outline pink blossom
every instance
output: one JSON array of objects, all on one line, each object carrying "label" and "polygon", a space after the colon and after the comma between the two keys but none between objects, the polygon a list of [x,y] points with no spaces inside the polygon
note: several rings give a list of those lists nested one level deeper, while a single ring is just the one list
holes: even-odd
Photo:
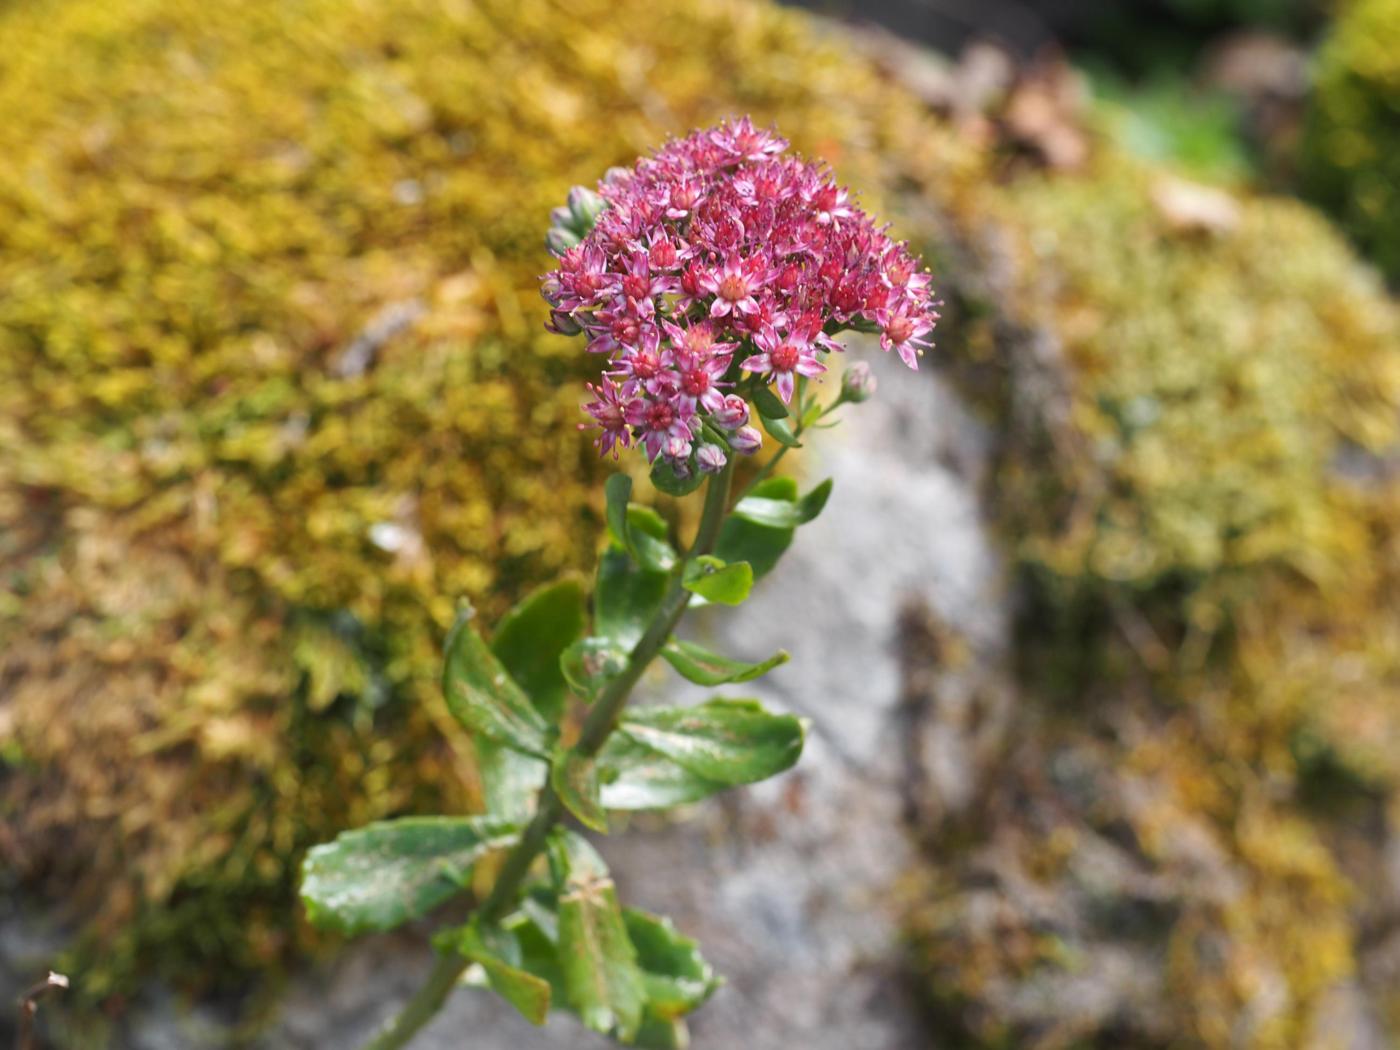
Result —
[{"label": "pink blossom", "polygon": [[797,375],[812,377],[820,374],[827,369],[816,357],[817,350],[808,331],[794,330],[781,336],[772,328],[767,328],[754,336],[754,342],[761,352],[742,360],[741,369],[760,374],[771,374],[780,397],[786,402],[791,400]]},{"label": "pink blossom", "polygon": [[596,399],[584,405],[584,411],[594,418],[592,424],[579,424],[580,429],[586,429],[593,425],[600,429],[600,433],[594,442],[601,456],[605,456],[610,452],[617,459],[616,445],[629,446],[631,441],[628,425],[625,418],[625,407],[620,399],[618,389],[610,383],[597,385],[588,382],[587,387]]},{"label": "pink blossom", "polygon": [[[669,458],[678,459],[689,455],[692,433],[691,424],[695,419],[693,412],[681,402],[663,401],[652,401],[639,396],[626,405],[624,416],[626,423],[635,428],[649,459],[654,460],[665,448]],[[683,445],[683,456],[674,455]]]},{"label": "pink blossom", "polygon": [[738,255],[729,254],[722,267],[700,272],[698,284],[701,290],[715,296],[709,311],[711,318],[720,318],[732,314],[751,314],[759,309],[756,295],[769,278],[767,265],[761,254],[742,260]]},{"label": "pink blossom", "polygon": [[[628,169],[610,169],[594,193],[575,190],[567,208],[571,244],[559,240],[557,268],[543,276],[541,290],[551,307],[549,329],[562,333],[582,330],[590,349],[609,360],[586,408],[603,453],[638,443],[650,459],[665,458],[682,476],[713,468],[717,456],[696,440],[706,420],[728,433],[734,450],[746,455],[760,448],[762,436],[750,426],[746,396],[758,383],[771,383],[784,401],[793,399],[797,376],[820,376],[827,353],[843,348],[835,337],[851,327],[880,332],[880,343],[914,368],[938,317],[928,274],[906,245],[892,241],[823,167],[788,155],[783,139],[743,118],[669,142]],[[753,350],[735,370],[736,354],[751,341]]]}]

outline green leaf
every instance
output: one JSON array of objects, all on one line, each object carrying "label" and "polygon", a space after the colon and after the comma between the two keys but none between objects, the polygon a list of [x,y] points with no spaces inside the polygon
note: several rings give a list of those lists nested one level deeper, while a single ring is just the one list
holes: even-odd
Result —
[{"label": "green leaf", "polygon": [[524,823],[534,812],[537,795],[548,773],[548,765],[544,761],[511,749],[483,736],[477,736],[472,741],[476,759],[476,768],[481,781],[486,811],[492,815]]},{"label": "green leaf", "polygon": [[760,414],[759,419],[764,430],[780,444],[788,447],[797,448],[802,447],[790,423],[785,419],[773,419]]},{"label": "green leaf", "polygon": [[779,528],[791,529],[811,521],[820,514],[829,498],[832,488],[832,480],[827,478],[799,501],[751,495],[739,501],[732,511],[733,515],[756,524]]},{"label": "green leaf", "polygon": [[753,401],[755,406],[762,417],[775,420],[786,419],[789,415],[789,411],[785,403],[767,385],[759,385],[754,388]]},{"label": "green leaf", "polygon": [[625,551],[611,546],[600,558],[595,595],[595,629],[598,634],[611,639],[624,651],[629,653],[641,638],[647,626],[662,603],[669,582],[666,574],[649,570],[637,565]]},{"label": "green leaf", "polygon": [[706,780],[728,785],[756,782],[790,768],[801,754],[805,728],[795,716],[770,714],[757,700],[714,699],[697,706],[685,708],[637,708],[622,719],[618,731]]},{"label": "green leaf", "polygon": [[654,487],[664,494],[679,498],[696,491],[704,481],[704,474],[697,470],[691,470],[690,474],[684,478],[677,476],[669,460],[658,456],[652,467],[650,479]]},{"label": "green leaf", "polygon": [[[751,566],[756,580],[770,572],[791,543],[795,533],[793,528],[762,525],[730,515],[722,526],[714,553],[726,562],[747,561]],[[771,499],[797,502],[797,484],[791,477],[769,478],[755,486],[749,498]]]},{"label": "green leaf", "polygon": [[729,785],[704,778],[621,732],[616,732],[610,736],[598,758],[601,784],[600,799],[605,809],[620,810],[663,809],[703,799],[726,789]]},{"label": "green leaf", "polygon": [[579,640],[567,649],[561,657],[560,664],[566,681],[581,698],[590,701],[614,678],[625,669],[629,653],[612,639],[591,636]]},{"label": "green leaf", "polygon": [[662,655],[675,670],[691,682],[707,686],[745,682],[758,678],[773,668],[787,662],[789,655],[783,650],[761,663],[749,663],[733,660],[714,653],[692,642],[671,639],[662,651]]},{"label": "green leaf", "polygon": [[815,398],[803,414],[801,422],[804,430],[810,427],[814,424],[821,418],[823,411],[823,407]]},{"label": "green leaf", "polygon": [[627,519],[631,541],[634,545],[636,555],[643,566],[654,571],[668,572],[675,566],[677,554],[668,541],[669,527],[664,519],[651,508],[634,503],[627,506]]},{"label": "green leaf", "polygon": [[751,491],[751,495],[767,498],[782,499],[792,502],[798,500],[798,485],[795,478],[784,476],[767,478],[755,485]]},{"label": "green leaf", "polygon": [[642,1023],[630,1044],[643,1050],[686,1050],[690,1046],[688,1029],[683,1019],[664,1019],[653,1016],[649,1012],[644,1015]]},{"label": "green leaf", "polygon": [[545,1022],[551,1001],[551,987],[548,981],[527,970],[523,965],[523,953],[517,937],[510,931],[496,926],[483,930],[474,922],[463,927],[455,945],[457,952],[481,966],[491,987],[533,1024],[542,1026]]},{"label": "green leaf", "polygon": [[728,564],[716,557],[703,555],[687,563],[683,580],[683,584],[686,589],[711,601],[728,605],[737,605],[742,603],[751,591],[754,575],[751,566],[744,561]]},{"label": "green leaf", "polygon": [[[614,1031],[624,1041],[634,1037],[640,1025],[646,998],[643,980],[617,899],[614,885],[592,849],[576,835],[566,832],[564,842],[570,866],[558,902],[559,951],[569,1002],[587,1026],[606,1035]],[[584,863],[579,863],[579,853],[584,853]]]},{"label": "green leaf", "polygon": [[561,749],[555,756],[550,773],[552,786],[562,802],[585,826],[602,833],[607,831],[606,815],[599,801],[599,775],[595,757],[583,755],[573,749]]},{"label": "green leaf", "polygon": [[648,1013],[667,1020],[678,1018],[698,1007],[723,983],[699,952],[697,943],[679,932],[668,918],[655,916],[636,909],[623,909],[624,922],[642,970]]},{"label": "green leaf", "polygon": [[582,583],[576,578],[567,578],[535,590],[514,607],[500,622],[491,641],[491,649],[511,677],[517,682],[547,721],[556,722],[561,715],[567,687],[559,666],[559,657],[568,646],[583,635],[586,623],[586,608]]},{"label": "green leaf", "polygon": [[546,758],[549,752],[546,740],[551,728],[471,625],[470,612],[459,617],[448,638],[443,687],[448,708],[456,719],[469,730],[522,752]]},{"label": "green leaf", "polygon": [[371,824],[339,835],[334,841],[311,848],[302,866],[301,896],[312,924],[347,934],[387,930],[424,915],[460,891],[469,878],[472,865],[490,851],[511,846],[518,840],[519,827],[514,823],[486,817],[409,817]]},{"label": "green leaf", "polygon": [[[576,578],[567,578],[533,591],[513,608],[499,623],[491,642],[491,650],[549,723],[557,723],[561,715],[568,686],[560,666],[560,656],[582,633],[587,619],[582,585]],[[504,746],[484,736],[477,736],[474,743],[487,812],[524,821],[533,812],[535,796],[547,773],[547,764]]]}]

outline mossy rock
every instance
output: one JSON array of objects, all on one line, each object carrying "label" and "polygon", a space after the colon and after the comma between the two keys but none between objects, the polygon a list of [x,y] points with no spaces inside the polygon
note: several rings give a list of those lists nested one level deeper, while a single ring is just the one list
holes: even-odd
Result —
[{"label": "mossy rock", "polygon": [[[100,999],[152,968],[187,979],[265,971],[306,939],[291,890],[302,851],[345,827],[392,813],[465,809],[475,802],[471,756],[437,697],[438,645],[460,599],[471,599],[489,620],[530,584],[591,563],[599,533],[603,464],[576,429],[582,378],[596,368],[576,343],[546,334],[537,284],[548,212],[568,190],[674,134],[740,112],[780,124],[803,150],[837,161],[846,177],[877,192],[899,95],[812,35],[803,16],[759,5],[517,0],[391,4],[39,0],[0,13],[8,54],[0,82],[0,416],[0,679],[6,683],[0,803],[21,874],[61,896],[85,929],[80,995]],[[946,167],[959,152],[936,128],[914,147]]]},{"label": "mossy rock", "polygon": [[1400,281],[1400,3],[1395,0],[1352,0],[1344,6],[1317,59],[1313,91],[1302,144],[1301,171],[1308,192],[1338,218],[1358,244],[1372,256],[1393,282]]},{"label": "mossy rock", "polygon": [[[1110,715],[1146,691],[1165,749],[1116,741],[1101,762],[1133,762],[1168,786],[1166,829],[1205,821],[1259,893],[1224,922],[1227,958],[1301,959],[1285,903],[1301,894],[1323,951],[1284,971],[1293,1009],[1266,1034],[1291,1037],[1326,984],[1353,962],[1340,866],[1303,803],[1301,738],[1385,794],[1396,780],[1384,747],[1361,748],[1349,726],[1390,727],[1399,507],[1392,484],[1356,485],[1335,468],[1346,455],[1383,457],[1395,434],[1395,308],[1324,221],[1293,202],[1243,198],[1229,230],[1178,230],[1154,201],[1156,172],[1101,147],[1084,173],[997,180],[1003,167],[984,143],[967,141],[797,13],[746,2],[489,0],[398,4],[37,0],[0,14],[11,56],[0,80],[0,446],[0,680],[6,684],[0,811],[31,883],[61,894],[85,924],[84,993],[123,991],[142,972],[231,976],[266,970],[307,942],[290,892],[301,853],[341,828],[393,813],[467,808],[475,802],[471,757],[436,695],[437,647],[459,597],[494,615],[527,585],[593,560],[603,470],[575,428],[580,380],[596,364],[542,328],[540,229],[568,187],[687,129],[739,111],[778,124],[953,270],[939,279],[953,301],[938,361],[995,381],[1006,439],[993,499],[1051,640],[1082,657],[1069,668],[1031,653],[1024,729],[1048,752],[1079,748],[1094,704]],[[1176,953],[1170,999],[1184,1030],[1216,1033],[1250,1006]],[[940,990],[989,1007],[985,964],[1015,984],[1018,963],[971,948],[938,970]],[[1125,608],[1152,629],[1132,646],[1118,629]],[[1189,924],[1169,924],[1154,949],[1190,943]],[[939,879],[964,874],[951,856]]]}]

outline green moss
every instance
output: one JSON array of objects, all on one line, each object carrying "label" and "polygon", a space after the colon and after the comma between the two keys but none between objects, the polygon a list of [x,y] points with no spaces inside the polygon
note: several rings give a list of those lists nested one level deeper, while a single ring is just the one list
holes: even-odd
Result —
[{"label": "green moss", "polygon": [[[1241,196],[1220,228],[1193,227],[1161,202],[1164,173],[1103,149],[1082,175],[1029,176],[990,191],[985,205],[1001,236],[989,242],[1013,275],[996,307],[1011,401],[1021,402],[995,481],[996,505],[1034,596],[1022,629],[1028,751],[995,776],[1000,801],[985,866],[1032,880],[1069,916],[1062,934],[1083,954],[1128,935],[1096,926],[1092,909],[1076,915],[1077,879],[1045,870],[1037,852],[1046,834],[1126,836],[1136,846],[1124,858],[1154,880],[1173,919],[1146,943],[1168,961],[1159,976],[1166,1016],[1118,1019],[1126,1045],[1152,1045],[1166,1029],[1208,1046],[1299,1046],[1321,996],[1357,968],[1349,858],[1372,847],[1366,837],[1352,838],[1315,806],[1317,763],[1297,747],[1301,738],[1328,750],[1336,784],[1355,783],[1387,799],[1400,784],[1393,689],[1400,678],[1400,607],[1395,603],[1400,484],[1382,466],[1396,446],[1400,385],[1400,317],[1377,280],[1318,215],[1296,202]],[[972,916],[989,908],[968,885],[950,891],[946,889],[913,921],[941,995],[959,1003],[971,1036],[988,1044],[1033,1031],[1008,1018],[1018,963],[990,945]],[[1012,941],[1041,929],[1042,919],[1011,890],[999,905]],[[1096,1021],[1065,1016],[1047,1047],[1106,1035]],[[1087,771],[1093,791],[1063,793],[1044,778],[1058,764]],[[1107,892],[1135,906],[1131,884]],[[1203,856],[1213,876],[1198,882]]]},{"label": "green moss", "polygon": [[1395,0],[1352,0],[1344,8],[1317,60],[1314,89],[1303,140],[1300,166],[1307,189],[1316,200],[1338,217],[1353,238],[1371,255],[1392,280],[1400,280],[1400,3]]}]

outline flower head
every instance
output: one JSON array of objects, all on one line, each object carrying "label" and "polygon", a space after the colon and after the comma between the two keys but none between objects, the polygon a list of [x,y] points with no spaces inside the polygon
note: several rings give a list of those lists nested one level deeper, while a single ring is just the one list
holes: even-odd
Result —
[{"label": "flower head", "polygon": [[560,333],[583,331],[590,350],[608,356],[608,365],[585,407],[603,454],[637,443],[650,459],[665,458],[680,477],[720,469],[725,459],[719,446],[698,440],[706,422],[727,433],[732,451],[749,455],[762,444],[746,403],[758,386],[771,383],[785,401],[795,397],[798,377],[821,378],[827,353],[844,349],[834,336],[851,327],[880,333],[880,344],[914,368],[937,318],[929,277],[905,245],[892,241],[823,167],[794,158],[783,139],[743,118],[670,142],[629,169],[611,169],[594,191],[576,190],[555,216],[550,248],[559,256],[556,268],[542,278],[542,292],[552,308],[549,327]]}]

